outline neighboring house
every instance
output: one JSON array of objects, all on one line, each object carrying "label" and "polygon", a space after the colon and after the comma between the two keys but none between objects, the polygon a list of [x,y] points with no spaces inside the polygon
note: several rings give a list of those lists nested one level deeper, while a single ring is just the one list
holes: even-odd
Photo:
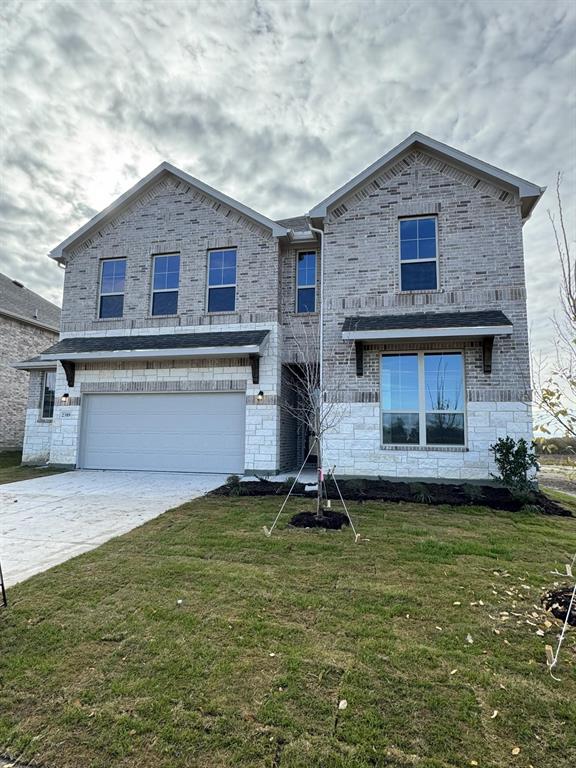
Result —
[{"label": "neighboring house", "polygon": [[[489,447],[499,436],[532,437],[522,226],[545,190],[422,135],[416,133],[311,210],[309,216],[273,222],[165,162],[50,253],[66,270],[60,341],[42,353],[41,365],[56,367],[56,405],[52,425],[38,421],[36,407],[30,408],[24,459],[89,468],[165,470],[234,473],[291,471],[303,457],[306,436],[280,406],[299,355],[295,340],[304,324],[318,327],[321,242],[309,224],[323,230],[325,379],[342,382],[331,396],[343,404],[344,417],[326,438],[326,462],[342,474],[402,477],[487,478],[493,469]],[[39,390],[42,372],[31,369],[33,393]]]},{"label": "neighboring house", "polygon": [[[20,282],[0,273],[0,395],[3,405],[0,411],[0,451],[21,449],[23,444],[26,409],[32,406],[32,401],[28,402],[29,392],[29,374],[24,370],[14,369],[13,364],[25,357],[37,354],[58,339],[60,320],[60,308],[28,289]],[[51,400],[49,394],[45,400],[45,411],[53,400],[53,393]]]}]

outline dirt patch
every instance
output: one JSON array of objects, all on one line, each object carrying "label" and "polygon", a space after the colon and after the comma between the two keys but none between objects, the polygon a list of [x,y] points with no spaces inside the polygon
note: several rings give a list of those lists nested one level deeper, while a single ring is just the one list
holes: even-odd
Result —
[{"label": "dirt patch", "polygon": [[[550,612],[558,619],[565,622],[573,592],[574,586],[565,584],[545,592],[541,599],[541,602],[546,611]],[[576,607],[574,604],[568,618],[568,624],[576,627]]]},{"label": "dirt patch", "polygon": [[348,518],[345,514],[329,509],[325,509],[319,517],[314,512],[306,511],[299,512],[292,517],[289,523],[290,526],[304,528],[324,528],[330,530],[341,530],[344,525],[348,526],[349,522]]},{"label": "dirt patch", "polygon": [[[571,512],[539,491],[520,494],[512,493],[508,488],[494,484],[490,485],[438,483],[413,483],[389,481],[378,478],[363,479],[338,480],[343,499],[357,502],[370,501],[379,501],[420,503],[432,505],[464,506],[468,505],[483,506],[496,510],[516,512],[527,506],[545,515],[572,516]],[[289,491],[291,483],[277,483],[263,479],[255,481],[237,482],[224,485],[212,492],[215,495],[232,495],[252,496],[285,495]],[[332,500],[339,500],[338,489],[329,477],[326,481],[327,497]],[[304,484],[296,483],[292,495],[300,497],[311,497],[306,493]]]}]

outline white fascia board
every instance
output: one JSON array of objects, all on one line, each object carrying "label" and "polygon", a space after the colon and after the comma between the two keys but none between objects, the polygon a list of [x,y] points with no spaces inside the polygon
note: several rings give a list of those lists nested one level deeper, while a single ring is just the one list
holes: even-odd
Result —
[{"label": "white fascia board", "polygon": [[15,369],[28,371],[37,369],[46,370],[56,370],[56,364],[46,361],[41,360],[39,361],[33,361],[27,362],[25,361],[11,364],[11,367]]},{"label": "white fascia board", "polygon": [[64,263],[63,251],[76,241],[85,236],[109,216],[120,211],[123,206],[129,203],[132,198],[141,192],[165,172],[170,173],[183,181],[236,210],[251,219],[270,229],[275,237],[285,236],[289,230],[270,219],[206,184],[169,163],[165,161],[130,188],[107,207],[101,211],[53,249],[48,255],[60,263]]},{"label": "white fascia board", "polygon": [[61,360],[76,361],[105,360],[152,359],[171,358],[203,358],[212,357],[216,358],[242,356],[249,354],[258,354],[261,346],[257,345],[210,347],[176,348],[172,349],[107,351],[81,352],[71,353],[65,352],[41,356],[43,360],[52,360],[57,361]]},{"label": "white fascia board", "polygon": [[342,331],[343,340],[380,340],[424,338],[486,336],[503,335],[510,335],[513,329],[512,325],[500,325],[498,326],[487,326],[416,329],[412,328],[406,329],[398,329],[355,331]]},{"label": "white fascia board", "polygon": [[534,197],[538,198],[545,192],[545,187],[541,187],[504,171],[498,168],[418,132],[414,132],[403,141],[321,202],[309,212],[309,216],[317,218],[326,216],[329,207],[356,188],[385,166],[393,162],[403,153],[416,144],[446,157],[448,161],[452,161],[485,176],[495,179],[517,190],[521,197]]}]

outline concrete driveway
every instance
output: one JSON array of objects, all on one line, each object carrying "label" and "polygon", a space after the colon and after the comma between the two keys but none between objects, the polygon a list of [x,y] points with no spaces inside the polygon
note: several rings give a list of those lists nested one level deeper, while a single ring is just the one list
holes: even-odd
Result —
[{"label": "concrete driveway", "polygon": [[93,548],[150,520],[170,508],[202,495],[226,482],[224,475],[79,470],[42,478],[0,485],[0,556],[6,584],[11,585]]}]

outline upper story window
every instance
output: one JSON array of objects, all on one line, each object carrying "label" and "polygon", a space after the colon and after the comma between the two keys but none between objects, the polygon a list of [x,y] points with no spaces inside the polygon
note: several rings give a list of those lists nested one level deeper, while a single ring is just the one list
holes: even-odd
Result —
[{"label": "upper story window", "polygon": [[210,251],[208,255],[208,312],[235,312],[236,282],[236,266],[237,256],[235,248]]},{"label": "upper story window", "polygon": [[297,291],[296,308],[298,313],[306,313],[315,312],[316,306],[316,252],[312,251],[298,252],[297,259]]},{"label": "upper story window", "polygon": [[180,254],[160,254],[153,257],[153,280],[151,314],[154,316],[172,315],[177,314],[180,261]]},{"label": "upper story window", "polygon": [[437,261],[437,218],[432,216],[400,219],[400,282],[402,291],[425,290],[436,290],[438,286]]},{"label": "upper story window", "polygon": [[430,353],[421,352],[408,354],[386,354],[381,357],[382,444],[436,446],[443,445],[460,446],[465,445],[464,410],[464,386],[463,357],[460,352],[448,353]]},{"label": "upper story window", "polygon": [[125,287],[126,259],[106,259],[101,262],[100,296],[99,307],[99,317],[104,319],[107,318],[121,318],[123,314],[124,295]]},{"label": "upper story window", "polygon": [[42,376],[41,395],[40,411],[43,419],[52,419],[53,417],[55,398],[56,371],[45,371]]}]

